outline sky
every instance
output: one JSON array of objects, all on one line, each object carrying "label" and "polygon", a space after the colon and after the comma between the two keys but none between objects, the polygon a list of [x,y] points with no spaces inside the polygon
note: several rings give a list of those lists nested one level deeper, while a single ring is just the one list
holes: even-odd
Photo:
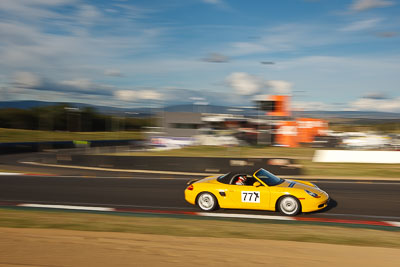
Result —
[{"label": "sky", "polygon": [[290,94],[293,110],[377,111],[400,112],[400,0],[251,0],[131,0],[0,0],[0,101],[23,100],[37,100],[61,102],[75,102],[118,107],[161,106],[177,104],[222,105],[236,107],[251,107],[254,100],[269,94]]}]

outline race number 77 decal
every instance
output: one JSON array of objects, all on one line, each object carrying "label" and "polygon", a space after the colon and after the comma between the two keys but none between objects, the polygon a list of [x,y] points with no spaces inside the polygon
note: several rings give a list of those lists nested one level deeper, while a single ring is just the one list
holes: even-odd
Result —
[{"label": "race number 77 decal", "polygon": [[241,200],[242,202],[253,203],[260,203],[260,192],[254,191],[241,191]]}]

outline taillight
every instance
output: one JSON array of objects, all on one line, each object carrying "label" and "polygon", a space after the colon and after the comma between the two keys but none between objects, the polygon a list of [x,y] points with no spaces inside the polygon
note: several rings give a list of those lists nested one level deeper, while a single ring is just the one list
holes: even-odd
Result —
[{"label": "taillight", "polygon": [[192,191],[194,188],[194,186],[193,185],[189,185],[187,188],[187,190],[188,190]]}]

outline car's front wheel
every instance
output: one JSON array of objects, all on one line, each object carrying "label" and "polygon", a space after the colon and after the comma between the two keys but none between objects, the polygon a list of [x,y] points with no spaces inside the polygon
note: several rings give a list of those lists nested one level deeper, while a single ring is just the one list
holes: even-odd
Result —
[{"label": "car's front wheel", "polygon": [[216,199],[214,195],[208,192],[203,192],[198,196],[197,201],[198,206],[204,211],[211,211],[216,209],[218,205],[217,199]]},{"label": "car's front wheel", "polygon": [[292,215],[292,216],[297,214],[300,213],[301,209],[301,206],[299,202],[295,197],[291,196],[285,196],[281,198],[278,205],[280,212],[284,214],[285,215]]}]

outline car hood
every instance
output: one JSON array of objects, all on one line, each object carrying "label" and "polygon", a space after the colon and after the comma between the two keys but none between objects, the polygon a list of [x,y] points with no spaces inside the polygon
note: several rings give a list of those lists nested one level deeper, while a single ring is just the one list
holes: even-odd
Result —
[{"label": "car hood", "polygon": [[276,186],[279,187],[292,188],[308,190],[315,193],[319,193],[323,191],[311,183],[310,182],[295,180],[289,180],[285,179],[284,182]]}]

